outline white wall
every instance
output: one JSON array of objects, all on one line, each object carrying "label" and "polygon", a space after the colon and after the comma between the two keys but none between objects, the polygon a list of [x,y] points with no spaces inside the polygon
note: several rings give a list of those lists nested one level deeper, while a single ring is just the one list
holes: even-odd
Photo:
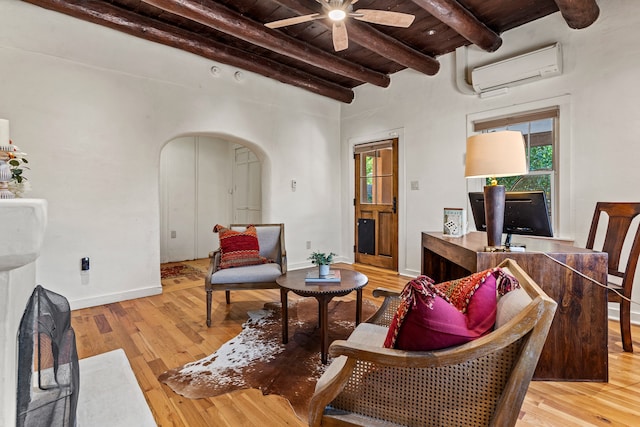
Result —
[{"label": "white wall", "polygon": [[[504,45],[495,53],[485,53],[475,48],[469,49],[469,64],[473,66],[495,61],[556,42],[563,44],[564,72],[561,76],[514,88],[506,96],[484,99],[459,93],[454,82],[454,54],[439,57],[443,67],[437,76],[429,77],[407,70],[393,75],[391,87],[383,90],[366,85],[357,88],[354,103],[343,106],[341,128],[344,177],[351,177],[347,155],[352,141],[398,129],[402,129],[401,148],[407,153],[401,166],[405,189],[410,181],[419,181],[421,190],[405,192],[399,207],[406,225],[406,257],[399,269],[414,274],[420,271],[420,232],[442,229],[442,209],[446,206],[466,206],[467,189],[463,161],[467,131],[467,117],[479,113],[552,98],[568,94],[569,130],[562,141],[564,185],[569,189],[561,195],[561,202],[570,218],[563,223],[562,235],[574,238],[577,245],[584,246],[596,201],[640,201],[640,169],[637,165],[640,154],[637,130],[640,126],[640,88],[638,77],[640,71],[640,2],[629,0],[600,1],[601,16],[592,26],[581,30],[571,30],[558,13],[502,34]],[[344,204],[342,214],[345,230],[353,220],[352,207]],[[353,183],[345,178],[342,183],[343,198],[353,197]],[[345,252],[353,243],[353,237],[349,234],[341,249]],[[636,321],[640,321],[640,307],[633,306]],[[634,298],[640,300],[640,286],[636,286]]]},{"label": "white wall", "polygon": [[[639,200],[638,146],[634,130],[640,120],[639,89],[636,76],[640,70],[640,2],[629,0],[601,2],[602,16],[590,28],[571,31],[558,13],[503,34],[504,45],[492,55],[469,49],[470,65],[490,62],[557,41],[564,47],[564,75],[514,89],[507,95],[487,100],[459,93],[454,86],[454,55],[441,56],[442,70],[434,78],[409,70],[395,74],[388,89],[364,85],[357,88],[355,101],[349,106],[246,72],[241,83],[233,79],[234,69],[219,63],[221,77],[210,75],[211,61],[52,12],[15,0],[0,1],[0,117],[10,119],[13,140],[30,155],[32,195],[49,201],[49,226],[37,273],[38,282],[69,297],[74,308],[159,292],[159,173],[160,151],[166,142],[184,135],[207,134],[247,146],[263,155],[263,222],[286,222],[286,241],[290,269],[307,264],[306,240],[314,249],[338,251],[346,260],[353,256],[353,181],[350,145],[394,133],[401,137],[400,270],[415,275],[420,269],[420,231],[441,229],[443,206],[465,206],[467,187],[463,174],[463,160],[468,116],[569,94],[570,116],[567,166],[563,169],[570,191],[561,197],[572,218],[563,233],[583,246],[596,200]],[[88,284],[82,284],[79,265],[82,255],[93,259]],[[409,190],[409,181],[419,181],[420,190]],[[290,180],[297,180],[297,191],[291,191]]]},{"label": "white wall", "polygon": [[[49,224],[37,270],[37,282],[66,296],[75,308],[121,300],[160,292],[159,153],[166,142],[183,135],[208,134],[247,146],[266,155],[263,160],[263,221],[286,223],[286,242],[290,267],[307,264],[305,242],[312,241],[314,248],[336,248],[340,241],[340,178],[340,103],[244,71],[242,81],[233,80],[234,69],[230,67],[15,0],[0,1],[0,117],[10,120],[13,141],[29,154],[32,197],[47,198],[49,205]],[[80,257],[92,257],[89,276],[80,276]],[[221,68],[221,77],[213,77],[209,71],[212,64]],[[297,192],[291,192],[290,179],[298,180]]]}]

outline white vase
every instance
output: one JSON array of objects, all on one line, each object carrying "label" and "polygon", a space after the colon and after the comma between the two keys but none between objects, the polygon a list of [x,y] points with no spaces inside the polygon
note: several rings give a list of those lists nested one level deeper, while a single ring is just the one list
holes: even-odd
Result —
[{"label": "white vase", "polygon": [[11,180],[12,174],[10,165],[3,160],[0,160],[0,199],[12,199],[15,197],[13,193],[8,190],[8,182]]},{"label": "white vase", "polygon": [[11,168],[9,164],[2,160],[0,160],[0,181],[7,182],[11,180],[12,176]]},{"label": "white vase", "polygon": [[330,269],[330,265],[328,264],[320,264],[319,267],[319,277],[326,277],[328,274],[329,276]]}]

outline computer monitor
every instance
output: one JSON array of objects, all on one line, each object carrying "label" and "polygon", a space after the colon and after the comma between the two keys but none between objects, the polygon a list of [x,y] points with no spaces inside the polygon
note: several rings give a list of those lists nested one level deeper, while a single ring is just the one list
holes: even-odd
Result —
[{"label": "computer monitor", "polygon": [[[509,246],[511,241],[511,234],[553,237],[551,222],[549,216],[545,193],[542,191],[526,191],[522,192],[506,192],[503,233],[508,235],[504,246]],[[469,192],[469,198],[476,228],[479,231],[486,231],[484,196],[484,192]]]}]

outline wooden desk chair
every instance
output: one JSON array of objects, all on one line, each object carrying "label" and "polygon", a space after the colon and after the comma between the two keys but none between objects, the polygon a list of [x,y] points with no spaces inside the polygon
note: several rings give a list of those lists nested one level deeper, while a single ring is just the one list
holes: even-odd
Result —
[{"label": "wooden desk chair", "polygon": [[516,423],[522,403],[535,369],[558,304],[546,295],[515,261],[508,259],[500,265],[517,278],[522,288],[508,293],[498,301],[496,327],[494,331],[472,342],[437,351],[407,351],[382,347],[390,323],[400,301],[399,293],[377,289],[373,296],[384,296],[385,300],[378,312],[365,323],[361,323],[346,341],[333,341],[329,351],[335,358],[319,380],[310,404],[309,423],[310,427],[329,426],[512,426]]},{"label": "wooden desk chair", "polygon": [[640,214],[640,203],[624,202],[597,202],[586,246],[589,249],[594,249],[594,244],[603,211],[608,215],[608,223],[604,240],[601,251],[608,253],[608,274],[622,279],[620,284],[608,282],[608,301],[620,303],[620,323],[623,346],[623,350],[627,352],[633,352],[630,321],[630,314],[631,306],[630,301],[621,297],[615,290],[627,298],[631,298],[632,290],[636,268],[640,254],[640,226],[636,232],[624,271],[620,271],[621,253],[633,219]]}]

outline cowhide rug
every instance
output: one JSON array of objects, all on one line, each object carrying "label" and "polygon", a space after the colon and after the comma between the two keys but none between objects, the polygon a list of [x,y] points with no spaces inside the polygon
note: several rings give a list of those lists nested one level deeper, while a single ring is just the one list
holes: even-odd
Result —
[{"label": "cowhide rug", "polygon": [[[306,420],[309,405],[317,380],[327,367],[320,362],[320,337],[318,325],[318,302],[311,297],[289,303],[289,341],[287,345],[282,344],[281,308],[279,303],[267,303],[263,310],[248,312],[249,317],[239,335],[222,345],[217,351],[205,358],[168,371],[160,375],[159,379],[179,394],[192,399],[211,397],[240,389],[257,388],[265,394],[276,394],[287,398],[301,420]],[[329,303],[329,340],[346,339],[353,330],[355,322],[355,301],[334,300]],[[364,300],[362,318],[367,319],[375,312],[376,306],[368,300]]]}]

